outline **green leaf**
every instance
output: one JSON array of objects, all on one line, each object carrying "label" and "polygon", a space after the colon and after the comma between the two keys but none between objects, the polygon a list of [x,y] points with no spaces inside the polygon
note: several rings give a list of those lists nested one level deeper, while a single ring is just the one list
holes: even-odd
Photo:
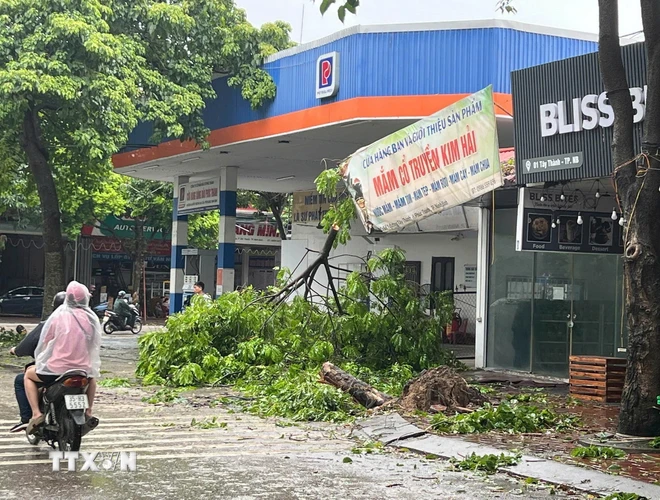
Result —
[{"label": "green leaf", "polygon": [[323,0],[321,3],[320,7],[320,11],[323,15],[327,11],[329,7],[333,4],[335,0]]}]

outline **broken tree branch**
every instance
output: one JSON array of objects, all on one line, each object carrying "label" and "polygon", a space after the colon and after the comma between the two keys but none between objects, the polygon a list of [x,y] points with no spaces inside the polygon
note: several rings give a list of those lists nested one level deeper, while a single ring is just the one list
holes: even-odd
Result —
[{"label": "broken tree branch", "polygon": [[323,364],[320,375],[320,382],[331,385],[338,388],[352,396],[357,402],[368,409],[374,408],[382,405],[392,399],[392,397],[379,391],[368,384],[358,379],[329,362]]}]

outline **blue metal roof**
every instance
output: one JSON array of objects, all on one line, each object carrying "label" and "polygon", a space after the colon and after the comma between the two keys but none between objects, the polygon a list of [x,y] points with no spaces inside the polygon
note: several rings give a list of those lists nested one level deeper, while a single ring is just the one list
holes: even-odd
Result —
[{"label": "blue metal roof", "polygon": [[[324,105],[329,102],[341,101],[358,97],[472,93],[492,84],[494,92],[511,94],[510,71],[597,51],[596,42],[553,35],[527,32],[504,27],[483,27],[468,29],[448,29],[382,32],[357,32],[320,44],[312,44],[309,49],[300,48],[278,55],[264,65],[264,69],[271,75],[277,86],[277,96],[272,102],[257,110],[252,110],[248,102],[241,97],[240,89],[227,87],[227,78],[217,79],[213,85],[219,97],[208,103],[204,114],[207,126],[212,130]],[[339,92],[335,97],[321,101],[315,97],[316,61],[321,54],[339,51]],[[131,143],[145,142],[148,138],[147,128],[140,126],[131,137]]]}]

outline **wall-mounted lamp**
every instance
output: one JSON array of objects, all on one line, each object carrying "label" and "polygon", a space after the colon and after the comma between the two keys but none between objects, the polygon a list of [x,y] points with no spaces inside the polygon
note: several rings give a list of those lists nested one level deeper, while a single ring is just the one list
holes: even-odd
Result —
[{"label": "wall-mounted lamp", "polygon": [[198,160],[201,158],[199,157],[193,157],[191,158],[187,158],[181,161],[181,163],[186,163]]}]

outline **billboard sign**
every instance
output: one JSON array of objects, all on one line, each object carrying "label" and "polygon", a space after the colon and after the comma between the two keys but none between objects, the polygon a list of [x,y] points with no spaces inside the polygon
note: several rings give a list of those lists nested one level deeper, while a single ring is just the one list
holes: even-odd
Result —
[{"label": "billboard sign", "polygon": [[340,172],[356,205],[359,216],[369,233],[374,228],[386,232],[393,232],[438,213],[465,203],[502,186],[503,180],[500,164],[497,130],[492,91],[490,87],[462,99],[438,112],[359,150],[340,165]]}]

